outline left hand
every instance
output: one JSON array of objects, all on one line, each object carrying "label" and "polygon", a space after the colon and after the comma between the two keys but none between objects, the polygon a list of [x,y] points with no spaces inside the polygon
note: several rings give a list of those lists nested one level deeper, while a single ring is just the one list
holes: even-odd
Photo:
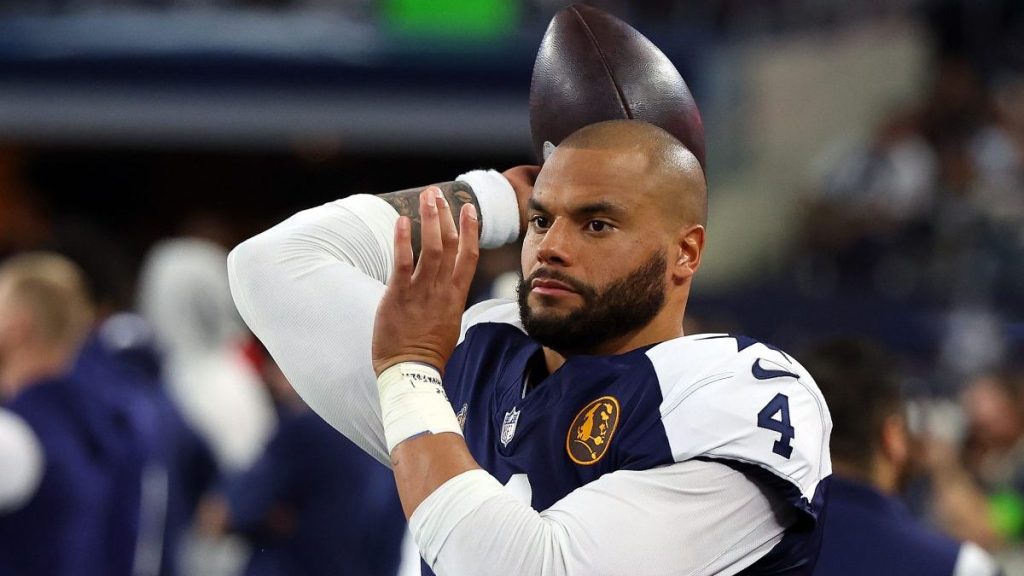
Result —
[{"label": "left hand", "polygon": [[418,362],[430,365],[442,372],[457,343],[461,327],[461,319],[479,256],[478,217],[472,204],[464,205],[459,216],[459,226],[457,230],[449,206],[438,188],[431,186],[424,190],[419,196],[419,213],[421,217],[421,254],[414,266],[410,218],[401,216],[395,230],[395,267],[377,311],[372,344],[372,360],[375,373],[379,376],[386,368],[401,362]]}]

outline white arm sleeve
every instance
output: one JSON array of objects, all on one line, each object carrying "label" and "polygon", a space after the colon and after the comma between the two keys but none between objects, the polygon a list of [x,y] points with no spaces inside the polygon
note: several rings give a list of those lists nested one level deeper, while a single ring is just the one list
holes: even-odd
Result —
[{"label": "white arm sleeve", "polygon": [[[302,399],[321,417],[382,463],[389,465],[381,420],[376,379],[371,363],[371,345],[375,313],[393,267],[393,236],[398,214],[385,200],[370,195],[356,195],[299,213],[271,229],[240,244],[228,256],[228,271],[232,295],[242,318],[266,346]],[[516,239],[518,232],[518,211],[514,190],[497,171],[476,171],[457,178],[470,184],[481,206],[481,226],[493,246]]]},{"label": "white arm sleeve", "polygon": [[423,557],[439,576],[466,576],[479,574],[556,576],[584,574],[687,575],[733,575],[767,554],[782,538],[786,527],[794,521],[794,514],[784,502],[766,493],[741,473],[721,464],[691,460],[652,470],[612,472],[576,490],[540,514],[515,498],[484,470],[474,470],[455,477],[433,492],[415,511],[409,523]]},{"label": "white arm sleeve", "polygon": [[16,415],[0,407],[0,472],[0,513],[16,510],[28,502],[35,493],[42,478],[44,467],[43,452],[35,435],[26,423]]},{"label": "white arm sleeve", "polygon": [[233,298],[243,319],[264,343],[298,393],[316,413],[379,461],[388,464],[380,413],[376,379],[371,363],[371,343],[376,310],[393,266],[393,231],[399,214],[385,201],[374,196],[358,195],[298,213],[282,223],[234,248],[227,260]]}]

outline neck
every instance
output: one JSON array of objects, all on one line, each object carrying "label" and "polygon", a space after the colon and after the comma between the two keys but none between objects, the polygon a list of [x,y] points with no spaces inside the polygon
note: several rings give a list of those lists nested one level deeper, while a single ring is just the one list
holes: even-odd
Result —
[{"label": "neck", "polygon": [[899,490],[900,479],[896,468],[886,463],[880,458],[876,458],[870,467],[870,470],[866,470],[862,467],[848,462],[833,459],[833,470],[836,475],[866,484],[887,495],[895,495]]},{"label": "neck", "polygon": [[73,352],[60,347],[26,350],[12,354],[0,368],[0,394],[7,399],[12,398],[27,388],[45,379],[58,376],[66,372],[74,356]]}]

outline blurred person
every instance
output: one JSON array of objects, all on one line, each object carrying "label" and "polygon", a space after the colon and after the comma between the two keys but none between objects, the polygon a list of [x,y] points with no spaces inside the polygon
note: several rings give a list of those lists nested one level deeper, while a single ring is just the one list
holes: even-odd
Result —
[{"label": "blurred person", "polygon": [[911,443],[905,419],[905,407],[895,365],[881,350],[861,341],[837,340],[819,346],[805,357],[806,367],[812,371],[832,413],[834,425],[831,446],[833,461],[833,478],[828,499],[829,511],[816,576],[898,576],[983,576],[999,574],[998,568],[990,556],[972,542],[963,543],[930,531],[913,518],[897,496],[905,483],[909,469]]},{"label": "blurred person", "polygon": [[111,375],[100,367],[82,361],[80,352],[91,330],[95,314],[79,271],[67,260],[51,253],[19,254],[0,265],[0,393],[7,408],[27,423],[42,449],[43,471],[41,481],[23,506],[0,515],[0,573],[36,575],[130,575],[137,535],[142,466],[146,457],[146,445],[138,416],[131,407],[97,383]]},{"label": "blurred person", "polygon": [[968,430],[965,449],[965,459],[968,467],[987,495],[994,526],[1000,536],[1011,542],[1019,543],[1024,537],[1024,401],[1022,397],[1021,376],[1006,372],[991,372],[976,376],[968,383],[960,398],[967,420]]},{"label": "blurred person", "polygon": [[199,237],[183,237],[164,240],[155,245],[146,257],[139,280],[139,305],[142,316],[152,325],[156,343],[164,357],[164,374],[170,395],[180,408],[184,416],[208,443],[222,472],[229,475],[246,469],[254,463],[272,432],[276,421],[272,403],[257,374],[245,357],[243,349],[248,334],[231,301],[226,269],[227,250],[219,243]]},{"label": "blurred person", "polygon": [[[145,258],[138,284],[139,311],[152,327],[156,345],[163,358],[162,367],[168,393],[190,426],[199,434],[213,455],[218,477],[211,490],[222,490],[231,477],[250,468],[258,459],[276,426],[273,404],[255,369],[244,353],[249,336],[232,303],[227,282],[226,262],[227,252],[221,243],[226,229],[215,218],[198,218],[190,222],[187,232],[190,236],[166,239],[153,246]],[[245,542],[232,535],[225,537],[198,530],[194,525],[181,548],[180,567],[186,575],[200,570],[209,576],[234,574],[244,566],[249,552]]]},{"label": "blurred person", "polygon": [[200,516],[201,528],[213,533],[234,532],[243,535],[252,545],[253,553],[244,572],[246,576],[328,576],[340,574],[355,576],[395,576],[399,566],[405,522],[390,472],[333,429],[303,403],[268,354],[261,357],[261,371],[278,404],[281,423],[254,466],[228,481],[226,497],[207,500]]},{"label": "blurred person", "polygon": [[[471,172],[445,184],[375,196],[358,195],[306,210],[235,248],[228,263],[238,309],[312,408],[370,454],[391,465],[413,535],[429,568],[443,574],[695,573],[718,574],[806,574],[815,563],[825,514],[824,495],[831,469],[828,453],[829,414],[809,374],[787,354],[741,335],[683,335],[683,316],[703,251],[707,196],[703,171],[695,156],[671,135],[648,123],[622,120],[589,125],[559,143],[538,173],[536,167]],[[484,248],[511,243],[524,231],[519,301],[489,300],[464,311],[477,251]]]},{"label": "blurred person", "polygon": [[159,371],[159,361],[146,323],[142,318],[128,313],[120,313],[105,319],[83,347],[78,365],[95,364],[111,375],[103,380],[110,393],[131,401],[133,412],[142,419],[147,433],[148,455],[140,496],[139,536],[133,559],[133,575],[138,576],[158,575],[171,576],[183,573],[179,564],[183,536],[191,525],[200,498],[216,481],[218,470],[212,454],[206,443],[188,424],[166,393]]},{"label": "blurred person", "polygon": [[1020,392],[1009,377],[996,373],[986,373],[973,378],[966,386],[961,397],[968,424],[968,464],[982,482],[991,487],[1011,485],[1016,481],[1024,484],[1024,417]]},{"label": "blurred person", "polygon": [[92,223],[63,219],[57,222],[54,231],[54,249],[74,261],[82,271],[96,315],[96,326],[80,352],[76,367],[102,371],[107,377],[93,379],[97,389],[127,402],[136,416],[139,428],[145,431],[148,455],[139,496],[138,542],[132,559],[134,576],[175,576],[180,573],[181,542],[191,524],[200,497],[217,478],[217,468],[208,445],[185,420],[166,392],[161,373],[162,359],[156,348],[152,329],[142,316],[126,311],[132,306],[133,278],[121,245]]}]

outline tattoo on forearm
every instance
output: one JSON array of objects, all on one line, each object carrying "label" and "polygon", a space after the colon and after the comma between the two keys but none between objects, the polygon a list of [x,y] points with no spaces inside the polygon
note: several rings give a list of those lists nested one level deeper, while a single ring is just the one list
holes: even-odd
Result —
[{"label": "tattoo on forearm", "polygon": [[[421,225],[421,218],[419,212],[419,195],[427,186],[382,194],[378,196],[391,204],[401,216],[408,216],[412,223],[412,233],[413,253],[418,257],[421,245],[420,235]],[[451,210],[457,227],[459,223],[459,215],[464,204],[473,203],[479,215],[480,207],[472,188],[464,182],[456,181],[436,184],[442,191],[451,208]]]}]

